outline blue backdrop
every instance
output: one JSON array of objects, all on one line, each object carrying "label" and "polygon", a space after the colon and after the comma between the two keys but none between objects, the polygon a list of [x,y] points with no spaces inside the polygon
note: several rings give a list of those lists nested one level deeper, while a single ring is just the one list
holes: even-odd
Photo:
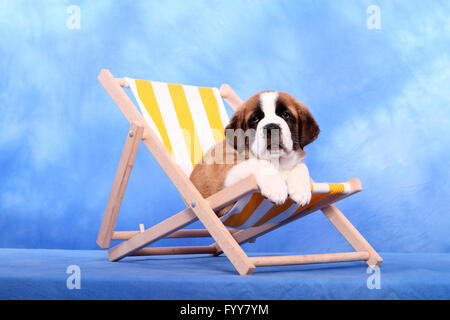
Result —
[{"label": "blue backdrop", "polygon": [[[448,1],[324,1],[76,1],[22,1],[0,0],[0,243],[0,247],[93,249],[129,124],[98,82],[97,76],[101,68],[109,68],[114,75],[207,86],[229,83],[244,100],[259,90],[274,89],[287,91],[309,106],[322,128],[318,141],[307,147],[307,161],[312,177],[318,181],[344,181],[354,177],[361,177],[365,191],[342,202],[339,207],[377,250],[396,252],[449,252],[450,144],[450,26]],[[118,230],[137,230],[139,222],[149,226],[184,208],[183,200],[143,145],[139,150],[118,222]],[[246,245],[247,250],[313,252],[348,250],[348,245],[319,212],[265,236],[252,245]],[[379,28],[373,28],[370,5],[380,8]],[[164,240],[176,246],[183,240]],[[204,238],[189,243],[204,243]]]}]

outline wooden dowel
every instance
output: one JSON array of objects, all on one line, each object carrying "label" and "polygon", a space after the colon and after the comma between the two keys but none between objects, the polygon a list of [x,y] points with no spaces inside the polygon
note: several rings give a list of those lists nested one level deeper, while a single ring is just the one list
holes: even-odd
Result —
[{"label": "wooden dowel", "polygon": [[216,249],[208,246],[193,246],[191,247],[186,246],[182,247],[158,247],[144,248],[137,251],[130,255],[137,256],[155,255],[190,254],[207,254],[205,253],[211,254],[215,253]]},{"label": "wooden dowel", "polygon": [[183,238],[200,237],[211,237],[210,233],[205,229],[190,229],[188,230],[179,230],[167,236],[166,238]]},{"label": "wooden dowel", "polygon": [[363,260],[365,261],[369,259],[369,253],[365,251],[359,252],[353,252],[337,253],[323,254],[303,255],[281,256],[274,256],[252,257],[249,258],[252,263],[256,266],[270,266],[293,265],[312,264],[329,263],[336,262],[359,261]]},{"label": "wooden dowel", "polygon": [[124,88],[129,88],[128,82],[127,82],[125,78],[115,78],[119,85]]},{"label": "wooden dowel", "polygon": [[223,84],[219,90],[220,94],[225,100],[233,109],[235,112],[243,103],[243,102],[240,98],[232,89],[229,85],[225,84]]},{"label": "wooden dowel", "polygon": [[[188,229],[184,230],[179,230],[165,237],[168,238],[192,238],[211,237],[210,233],[205,229]],[[114,231],[112,239],[115,240],[126,240],[130,239],[141,232],[143,231]],[[233,230],[229,230],[232,234],[239,231],[240,230],[234,229]]]},{"label": "wooden dowel", "polygon": [[[167,236],[166,238],[196,238],[207,237],[211,237],[210,233],[205,229],[186,229],[184,230],[179,230]],[[229,230],[231,234],[232,234],[238,231],[239,230]]]}]

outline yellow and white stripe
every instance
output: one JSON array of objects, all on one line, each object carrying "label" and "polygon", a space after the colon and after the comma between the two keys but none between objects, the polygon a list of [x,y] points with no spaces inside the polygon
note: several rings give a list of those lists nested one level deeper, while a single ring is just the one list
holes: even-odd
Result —
[{"label": "yellow and white stripe", "polygon": [[[206,152],[217,143],[224,140],[224,129],[229,121],[223,101],[217,88],[208,88],[132,79],[127,78],[127,81],[143,115],[150,127],[161,140],[188,177],[195,166]],[[311,201],[307,206],[301,207],[289,199],[283,205],[275,205],[264,197],[258,192],[244,196],[239,199],[231,211],[221,218],[225,225],[234,228],[243,229],[281,221],[310,209],[319,201],[334,194],[345,194],[351,192],[351,186],[346,183],[312,183],[311,188],[313,194]]]},{"label": "yellow and white stripe", "polygon": [[189,176],[195,166],[201,159],[204,153],[216,144],[224,139],[224,129],[229,120],[226,110],[217,88],[198,87],[185,85],[171,84],[160,82],[130,79],[126,79],[145,119],[161,140],[185,173]]},{"label": "yellow and white stripe", "polygon": [[312,191],[311,189],[312,193],[331,193],[329,194],[341,193],[345,194],[350,192],[351,188],[350,184],[346,183],[314,183],[311,185]]}]

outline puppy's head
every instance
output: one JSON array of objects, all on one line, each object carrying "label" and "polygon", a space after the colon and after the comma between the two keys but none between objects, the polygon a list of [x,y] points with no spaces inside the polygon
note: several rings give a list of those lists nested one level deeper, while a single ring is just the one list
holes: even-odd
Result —
[{"label": "puppy's head", "polygon": [[314,118],[306,106],[287,93],[274,91],[264,91],[254,95],[249,99],[235,112],[226,128],[226,134],[228,143],[235,147],[239,152],[248,148],[257,158],[270,159],[274,157],[281,157],[303,148],[317,138],[320,130]]}]

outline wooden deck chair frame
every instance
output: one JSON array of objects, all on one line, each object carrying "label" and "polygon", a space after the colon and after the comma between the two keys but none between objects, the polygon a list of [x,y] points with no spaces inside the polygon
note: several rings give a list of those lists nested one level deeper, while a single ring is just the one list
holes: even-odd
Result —
[{"label": "wooden deck chair frame", "polygon": [[[213,211],[234,202],[244,195],[259,190],[253,177],[247,178],[205,199],[201,195],[178,165],[150,127],[122,87],[128,86],[124,79],[115,78],[109,70],[103,69],[100,73],[98,79],[130,123],[129,129],[96,243],[102,248],[109,248],[111,240],[126,240],[108,250],[109,261],[117,261],[129,255],[194,254],[202,253],[216,255],[224,253],[240,275],[252,274],[256,266],[290,265],[353,261],[366,261],[369,266],[381,265],[382,259],[364,238],[333,203],[362,190],[360,182],[357,178],[347,181],[353,189],[350,193],[333,195],[331,199],[317,203],[314,208],[278,223],[271,223],[243,230],[228,229]],[[186,209],[147,229],[140,225],[139,231],[114,231],[119,211],[138,148],[142,140],[180,193],[187,205]],[[317,210],[321,211],[356,251],[352,252],[303,255],[248,257],[241,247],[241,244],[254,241],[258,237]],[[212,237],[215,242],[208,246],[160,247],[146,247],[161,238],[189,238],[191,237]],[[220,94],[235,111],[243,102],[228,85],[221,85]],[[181,229],[197,220],[201,221],[205,229]]]}]

